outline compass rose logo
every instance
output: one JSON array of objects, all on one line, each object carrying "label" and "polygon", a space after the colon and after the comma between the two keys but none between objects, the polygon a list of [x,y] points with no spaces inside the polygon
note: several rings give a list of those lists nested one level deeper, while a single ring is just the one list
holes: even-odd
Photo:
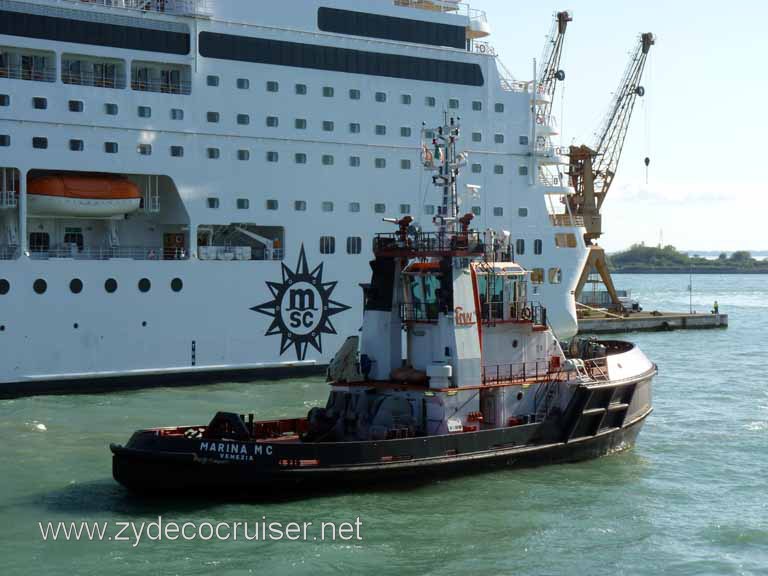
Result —
[{"label": "compass rose logo", "polygon": [[282,263],[282,282],[266,282],[273,299],[250,309],[256,312],[273,318],[265,336],[281,335],[280,355],[283,355],[291,346],[295,348],[298,360],[304,360],[309,345],[322,354],[322,334],[338,334],[331,321],[331,317],[349,309],[350,307],[332,300],[331,295],[338,282],[323,282],[323,263],[310,271],[302,243],[297,268],[293,271]]}]

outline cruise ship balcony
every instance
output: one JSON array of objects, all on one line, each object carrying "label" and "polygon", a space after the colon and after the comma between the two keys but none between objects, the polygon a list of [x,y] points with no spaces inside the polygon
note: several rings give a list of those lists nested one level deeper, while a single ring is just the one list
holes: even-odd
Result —
[{"label": "cruise ship balcony", "polygon": [[82,5],[91,5],[109,8],[114,8],[146,12],[154,12],[188,16],[210,16],[211,12],[211,0],[60,0],[61,2]]}]

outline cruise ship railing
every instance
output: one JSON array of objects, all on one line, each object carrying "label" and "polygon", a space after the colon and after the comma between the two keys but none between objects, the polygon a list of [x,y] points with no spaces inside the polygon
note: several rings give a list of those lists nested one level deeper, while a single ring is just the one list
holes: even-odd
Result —
[{"label": "cruise ship railing", "polygon": [[33,69],[24,67],[8,66],[2,66],[0,69],[0,78],[16,79],[32,81],[49,82],[56,82],[56,68]]},{"label": "cruise ship railing", "polygon": [[87,247],[80,249],[75,245],[69,246],[54,247],[47,250],[32,250],[29,257],[34,260],[68,259],[83,260],[102,260],[121,259],[144,260],[169,260],[186,259],[186,253],[166,251],[160,246],[131,246],[109,247]]},{"label": "cruise ship railing", "polygon": [[157,81],[149,80],[151,81],[131,79],[131,87],[133,90],[155,92],[173,94],[180,94],[187,95],[191,94],[191,83],[184,81],[175,82]]},{"label": "cruise ship railing", "polygon": [[124,89],[126,86],[125,78],[118,75],[112,77],[101,75],[96,75],[92,73],[80,73],[62,72],[62,82],[65,84],[117,89]]},{"label": "cruise ship railing", "polygon": [[19,258],[20,254],[20,246],[0,246],[0,260],[14,260]]},{"label": "cruise ship railing", "polygon": [[83,5],[92,5],[110,8],[116,8],[146,12],[154,12],[180,15],[209,16],[212,12],[212,5],[211,0],[58,0],[67,3]]}]

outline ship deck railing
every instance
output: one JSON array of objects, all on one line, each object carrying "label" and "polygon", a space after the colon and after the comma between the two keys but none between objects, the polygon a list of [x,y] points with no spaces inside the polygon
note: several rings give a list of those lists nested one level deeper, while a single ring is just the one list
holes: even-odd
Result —
[{"label": "ship deck railing", "polygon": [[376,234],[374,241],[374,253],[405,253],[415,256],[446,255],[457,252],[475,254],[483,254],[486,248],[479,233],[472,230],[466,234],[459,234],[449,235],[438,232],[421,232],[414,234],[409,234],[407,238],[403,239],[400,233],[384,233]]},{"label": "ship deck railing", "polygon": [[56,82],[56,68],[31,68],[19,66],[0,66],[0,78],[13,79],[43,82]]},{"label": "ship deck railing", "polygon": [[190,95],[191,93],[191,82],[185,81],[178,81],[144,80],[132,79],[131,84],[131,89],[138,91],[156,92],[160,93]]},{"label": "ship deck railing", "polygon": [[68,72],[62,72],[62,81],[64,84],[77,85],[116,89],[124,89],[126,86],[125,78],[119,74],[111,75],[103,75],[82,72],[78,73]]},{"label": "ship deck railing", "polygon": [[8,246],[0,246],[0,260],[14,260],[20,258],[20,247],[15,245]]},{"label": "ship deck railing", "polygon": [[507,364],[484,366],[482,368],[482,386],[489,386],[505,385],[517,383],[522,384],[529,384],[541,381],[548,381],[553,379],[557,375],[562,373],[559,365],[556,365],[549,361],[537,361],[535,362],[526,362]]},{"label": "ship deck railing", "polygon": [[144,12],[151,12],[187,16],[210,16],[212,13],[212,0],[59,0],[59,2],[67,4],[88,5],[98,6],[108,8],[114,8]]},{"label": "ship deck railing", "polygon": [[160,246],[130,246],[108,247],[89,247],[79,248],[75,245],[54,247],[47,249],[37,249],[33,248],[30,252],[30,259],[37,260],[72,259],[77,260],[106,260],[119,259],[142,260],[183,260],[188,258],[188,253],[180,249],[164,249]]}]

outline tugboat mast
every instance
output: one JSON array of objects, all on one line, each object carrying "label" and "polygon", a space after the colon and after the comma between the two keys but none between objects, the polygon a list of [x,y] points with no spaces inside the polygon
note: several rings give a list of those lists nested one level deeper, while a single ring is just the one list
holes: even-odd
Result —
[{"label": "tugboat mast", "polygon": [[465,156],[456,153],[456,145],[460,135],[459,118],[449,117],[447,112],[444,112],[444,125],[437,128],[432,142],[434,150],[432,163],[426,161],[425,166],[428,168],[437,169],[437,173],[432,179],[434,185],[442,189],[442,204],[439,215],[435,217],[434,222],[437,226],[441,237],[444,241],[446,235],[451,235],[455,233],[459,210],[457,185],[460,165]]}]

